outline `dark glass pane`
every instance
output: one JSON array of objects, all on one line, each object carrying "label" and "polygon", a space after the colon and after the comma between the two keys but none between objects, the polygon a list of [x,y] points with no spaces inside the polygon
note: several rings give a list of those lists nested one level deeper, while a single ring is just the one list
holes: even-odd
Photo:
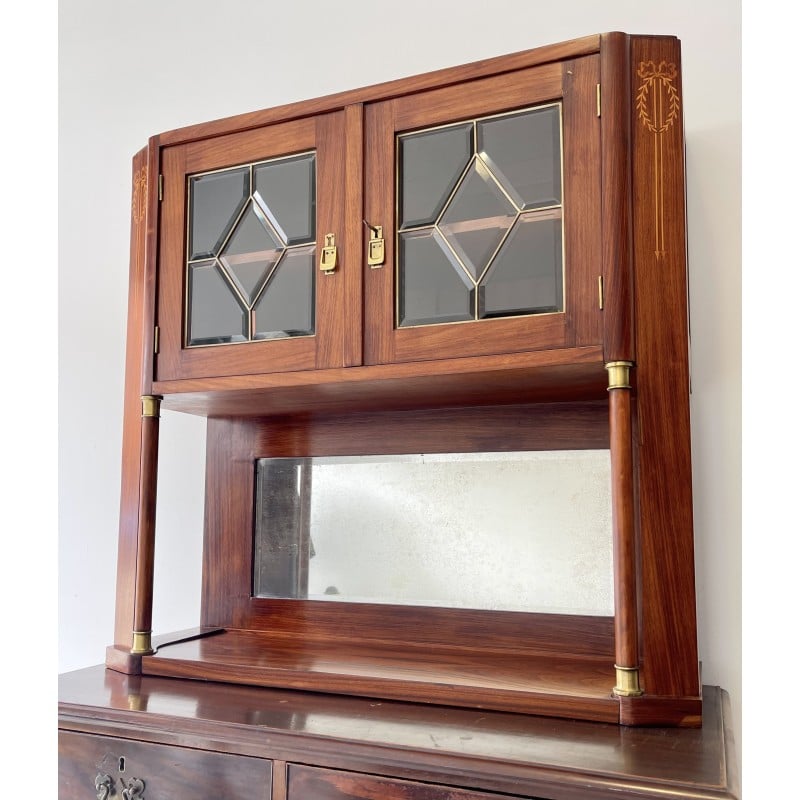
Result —
[{"label": "dark glass pane", "polygon": [[284,243],[291,245],[315,241],[316,200],[315,177],[315,158],[314,153],[295,157],[267,163],[254,168],[255,197],[261,204]]},{"label": "dark glass pane", "polygon": [[479,287],[479,314],[481,318],[499,316],[559,311],[563,309],[562,262],[562,237],[560,212],[549,212],[521,214]]},{"label": "dark glass pane", "polygon": [[309,565],[314,552],[310,537],[311,483],[311,459],[269,458],[256,461],[256,487],[254,577],[254,595],[261,597],[307,598]]},{"label": "dark glass pane", "polygon": [[269,273],[278,260],[283,249],[257,205],[251,203],[239,222],[220,255],[221,261],[249,304],[253,302]]},{"label": "dark glass pane", "polygon": [[490,119],[477,124],[478,152],[515,202],[523,209],[561,204],[561,153],[560,110],[557,105],[538,110]]},{"label": "dark glass pane", "polygon": [[481,161],[476,159],[472,164],[450,203],[443,214],[438,226],[444,236],[475,279],[479,278],[516,216],[516,210]]},{"label": "dark glass pane", "polygon": [[435,229],[400,234],[400,283],[399,326],[406,326],[468,320],[474,319],[474,286]]},{"label": "dark glass pane", "polygon": [[189,179],[191,213],[189,251],[189,260],[216,255],[248,197],[250,192],[249,181],[249,169],[245,167]]},{"label": "dark glass pane", "polygon": [[235,293],[225,279],[214,261],[208,261],[189,266],[189,345],[200,345],[243,341],[247,339],[247,317]]},{"label": "dark glass pane", "polygon": [[254,308],[254,339],[269,339],[314,334],[315,247],[305,248],[287,251],[277,267]]},{"label": "dark glass pane", "polygon": [[441,212],[472,154],[473,124],[467,124],[400,137],[400,229],[433,223]]}]

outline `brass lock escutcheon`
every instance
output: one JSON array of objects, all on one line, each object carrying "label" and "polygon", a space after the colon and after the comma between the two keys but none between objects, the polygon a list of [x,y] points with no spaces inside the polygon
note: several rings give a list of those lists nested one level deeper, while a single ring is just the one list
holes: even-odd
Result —
[{"label": "brass lock escutcheon", "polygon": [[325,235],[325,245],[322,249],[320,261],[320,270],[327,275],[332,274],[337,265],[337,248],[335,242],[335,235],[331,233]]},{"label": "brass lock escutcheon", "polygon": [[373,269],[383,266],[385,259],[385,243],[382,226],[373,226],[364,220],[364,223],[370,231],[370,239],[368,245],[368,265]]}]

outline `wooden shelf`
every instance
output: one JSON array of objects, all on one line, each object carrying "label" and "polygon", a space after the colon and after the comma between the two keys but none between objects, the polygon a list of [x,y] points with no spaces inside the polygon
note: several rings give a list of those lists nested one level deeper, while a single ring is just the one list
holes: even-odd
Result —
[{"label": "wooden shelf", "polygon": [[469,649],[400,647],[387,644],[305,639],[287,635],[230,629],[205,637],[162,646],[155,655],[142,658],[143,674],[208,680],[374,697],[559,716],[576,715],[584,719],[607,722],[619,721],[619,702],[610,694],[614,681],[613,659],[594,656],[561,657]]},{"label": "wooden shelf", "polygon": [[275,414],[383,410],[400,410],[468,405],[527,403],[602,399],[606,397],[607,380],[602,348],[594,346],[556,350],[383,365],[154,382],[153,393],[165,396],[161,408],[206,416],[262,416]]}]

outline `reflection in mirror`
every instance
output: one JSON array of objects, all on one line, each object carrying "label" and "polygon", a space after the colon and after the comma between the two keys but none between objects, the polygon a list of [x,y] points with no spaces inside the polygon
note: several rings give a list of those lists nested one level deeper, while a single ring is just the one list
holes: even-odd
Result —
[{"label": "reflection in mirror", "polygon": [[606,449],[573,451],[259,459],[256,464],[254,596],[568,614],[613,615],[613,591],[609,453]]}]

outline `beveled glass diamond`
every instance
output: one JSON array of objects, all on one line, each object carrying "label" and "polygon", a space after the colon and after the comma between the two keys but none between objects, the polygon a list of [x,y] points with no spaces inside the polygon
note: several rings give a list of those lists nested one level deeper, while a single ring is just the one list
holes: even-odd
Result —
[{"label": "beveled glass diamond", "polygon": [[277,237],[272,231],[261,209],[252,200],[220,254],[220,260],[231,277],[249,304],[253,303],[261,287],[280,257],[284,249]]},{"label": "beveled glass diamond", "polygon": [[438,228],[473,277],[477,281],[516,217],[516,209],[503,192],[484,164],[477,157],[469,167],[463,180],[439,221]]}]

